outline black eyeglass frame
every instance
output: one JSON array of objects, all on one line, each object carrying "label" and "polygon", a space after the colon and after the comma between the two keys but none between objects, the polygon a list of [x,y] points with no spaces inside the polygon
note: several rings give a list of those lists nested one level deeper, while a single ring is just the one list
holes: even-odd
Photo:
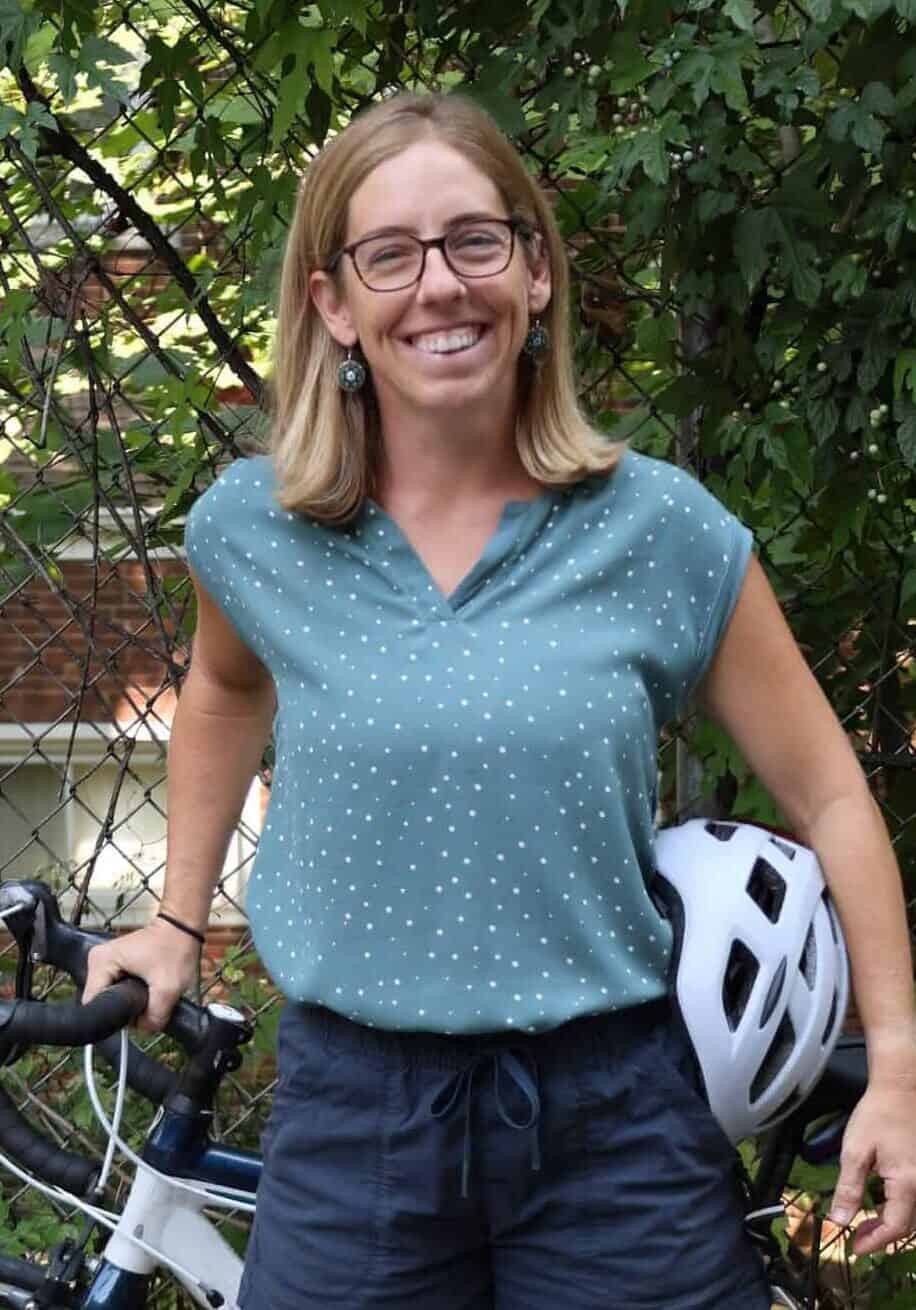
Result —
[{"label": "black eyeglass frame", "polygon": [[[398,234],[408,237],[422,248],[421,264],[417,276],[408,282],[396,287],[377,288],[366,282],[356,262],[355,253],[360,246],[379,239],[382,234],[364,237],[340,249],[325,266],[323,271],[330,274],[334,273],[343,257],[349,255],[358,277],[365,287],[379,295],[407,289],[421,281],[425,271],[427,253],[430,248],[439,249],[446,264],[456,277],[475,279],[497,276],[509,266],[514,254],[516,234],[520,234],[524,237],[531,237],[535,233],[529,223],[519,217],[505,218],[488,218],[475,220],[482,223],[499,224],[508,228],[510,232],[510,242],[508,256],[502,268],[484,273],[466,273],[455,268],[450,259],[445,244],[452,233],[448,232],[436,238],[423,239],[406,232]],[[472,227],[474,220],[464,220]]]}]

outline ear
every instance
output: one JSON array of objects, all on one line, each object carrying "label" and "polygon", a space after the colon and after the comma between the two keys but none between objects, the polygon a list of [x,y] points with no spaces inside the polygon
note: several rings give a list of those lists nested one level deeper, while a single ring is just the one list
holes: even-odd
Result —
[{"label": "ear", "polygon": [[528,292],[529,310],[536,315],[542,313],[550,302],[552,286],[549,258],[546,244],[539,234],[535,238],[535,247],[527,263],[528,273]]},{"label": "ear", "polygon": [[309,291],[312,301],[331,335],[342,347],[350,348],[357,344],[358,336],[350,309],[343,291],[337,280],[325,271],[315,271],[309,277]]}]

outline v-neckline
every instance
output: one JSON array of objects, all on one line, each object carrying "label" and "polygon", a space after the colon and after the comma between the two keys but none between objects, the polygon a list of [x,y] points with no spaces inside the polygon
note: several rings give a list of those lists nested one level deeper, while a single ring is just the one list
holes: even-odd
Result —
[{"label": "v-neckline", "polygon": [[496,526],[475,562],[449,593],[445,593],[436,581],[423,559],[392,515],[370,497],[365,500],[365,519],[380,521],[392,540],[388,548],[395,560],[404,581],[410,578],[421,596],[432,602],[433,609],[440,612],[440,616],[454,619],[480,589],[497,568],[507,563],[518,553],[553,510],[560,488],[548,487],[533,499],[507,501],[503,506]]}]

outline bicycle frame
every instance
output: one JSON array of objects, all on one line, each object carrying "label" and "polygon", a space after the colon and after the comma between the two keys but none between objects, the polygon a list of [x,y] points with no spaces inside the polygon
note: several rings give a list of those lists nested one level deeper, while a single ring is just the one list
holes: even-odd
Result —
[{"label": "bicycle frame", "polygon": [[[182,1189],[150,1172],[137,1170],[116,1231],[112,1234],[82,1305],[83,1310],[142,1310],[150,1278],[160,1262],[130,1238],[137,1237],[193,1273],[210,1292],[204,1293],[198,1283],[175,1274],[193,1300],[202,1306],[236,1310],[243,1262],[203,1212],[207,1199]],[[248,1191],[253,1202],[263,1163],[258,1155],[206,1142],[203,1116],[190,1117],[165,1111],[156,1119],[142,1156],[160,1172],[184,1181],[209,1183]]]}]

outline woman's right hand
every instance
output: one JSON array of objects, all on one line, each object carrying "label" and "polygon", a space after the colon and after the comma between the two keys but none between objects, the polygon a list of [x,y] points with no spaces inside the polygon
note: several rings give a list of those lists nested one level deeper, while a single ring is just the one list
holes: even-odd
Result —
[{"label": "woman's right hand", "polygon": [[147,985],[150,994],[147,1007],[137,1021],[137,1028],[147,1032],[158,1032],[164,1028],[179,998],[196,981],[200,947],[194,939],[162,920],[156,919],[147,926],[93,947],[88,954],[86,982],[82,999],[84,1004],[126,974],[141,978]]}]

